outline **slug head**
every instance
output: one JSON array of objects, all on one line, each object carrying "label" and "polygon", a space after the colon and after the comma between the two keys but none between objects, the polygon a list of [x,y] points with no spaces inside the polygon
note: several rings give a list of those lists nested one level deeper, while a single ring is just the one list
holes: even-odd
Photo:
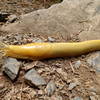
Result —
[{"label": "slug head", "polygon": [[1,42],[0,43],[0,62],[1,60],[6,54],[6,53],[8,46],[5,44]]}]

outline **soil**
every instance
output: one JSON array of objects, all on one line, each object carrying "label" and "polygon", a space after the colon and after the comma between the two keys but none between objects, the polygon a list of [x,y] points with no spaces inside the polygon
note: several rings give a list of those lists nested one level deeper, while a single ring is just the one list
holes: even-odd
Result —
[{"label": "soil", "polygon": [[[70,99],[78,96],[83,98],[83,100],[90,100],[90,96],[93,95],[94,95],[92,89],[98,89],[99,87],[98,83],[97,82],[98,79],[94,69],[90,68],[86,62],[87,57],[92,54],[88,54],[90,55],[83,55],[79,57],[75,58],[74,57],[70,58],[63,58],[51,59],[40,61],[34,61],[22,60],[18,60],[22,63],[22,67],[19,74],[17,81],[13,82],[5,75],[2,72],[2,67],[1,65],[0,78],[0,100],[72,100]],[[50,6],[55,3],[61,2],[61,0],[0,0],[0,8],[1,12],[5,12],[18,15],[28,13],[35,10],[51,7]],[[36,69],[41,76],[45,79],[47,83],[51,80],[53,80],[56,85],[56,90],[53,95],[49,97],[45,91],[45,86],[42,86],[38,89],[34,87],[30,87],[29,85],[25,83],[24,79],[24,75],[26,72],[28,68],[26,66],[30,64],[33,64],[35,69]],[[30,33],[24,34],[22,33],[10,34],[1,31],[0,34],[0,40],[7,44],[22,44],[29,43],[33,41],[33,39],[40,39],[40,40],[45,42],[49,42],[47,38],[43,36]],[[71,90],[68,89],[70,84],[75,82],[77,81],[80,83]],[[78,69],[74,68],[74,64],[76,60],[77,61],[80,60],[82,64],[81,65]],[[61,38],[51,37],[54,38],[56,42],[60,41],[68,41]],[[75,36],[71,38],[70,41],[78,41],[78,40],[77,36]],[[1,25],[5,23],[1,22]],[[96,90],[97,92],[98,94],[98,90]],[[95,96],[96,98],[96,93]]]}]

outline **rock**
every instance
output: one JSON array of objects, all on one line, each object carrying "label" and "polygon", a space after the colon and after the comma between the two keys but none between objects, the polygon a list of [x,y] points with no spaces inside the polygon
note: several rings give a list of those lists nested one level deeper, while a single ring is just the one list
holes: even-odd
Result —
[{"label": "rock", "polygon": [[34,11],[30,13],[23,15],[20,16],[20,20],[14,23],[11,23],[7,25],[2,26],[1,30],[4,31],[6,31],[10,33],[24,33],[29,32],[27,33],[41,34],[52,35],[56,34],[55,36],[61,35],[64,39],[70,37],[71,37],[72,34],[79,34],[79,36],[78,36],[81,41],[93,39],[100,39],[100,34],[99,36],[100,30],[100,0],[93,0],[91,3],[91,0],[63,0],[61,3],[53,5],[49,8],[47,9],[43,9],[35,11]]},{"label": "rock", "polygon": [[74,66],[77,70],[80,66],[81,64],[81,61],[79,60],[75,62]]},{"label": "rock", "polygon": [[52,81],[51,81],[47,84],[46,91],[48,95],[49,96],[53,95],[54,92],[56,88],[55,83]]},{"label": "rock", "polygon": [[51,37],[48,37],[48,41],[51,42],[55,42],[55,39]]},{"label": "rock", "polygon": [[[33,90],[29,92],[30,96],[34,98],[35,95],[37,95],[37,92],[34,90]],[[25,89],[25,91],[26,91],[26,90]]]},{"label": "rock", "polygon": [[35,69],[32,69],[28,71],[25,75],[25,79],[28,84],[32,86],[37,86],[46,85],[46,81],[39,75]]},{"label": "rock", "polygon": [[44,42],[42,39],[38,38],[34,38],[32,41],[32,42],[36,42],[39,43]]},{"label": "rock", "polygon": [[70,83],[68,89],[69,90],[71,90],[77,86],[77,84],[75,83]]},{"label": "rock", "polygon": [[95,79],[97,80],[96,83],[98,83],[93,85],[95,86],[92,86],[89,88],[88,89],[90,93],[94,96],[100,95],[100,87],[99,89],[100,85],[100,81],[99,83],[98,80],[100,80],[100,77],[99,79],[97,78]]},{"label": "rock", "polygon": [[17,16],[15,15],[11,15],[9,16],[8,17],[8,22],[12,23],[17,20]]},{"label": "rock", "polygon": [[0,13],[0,22],[6,22],[8,17],[10,14],[9,13],[1,12]]},{"label": "rock", "polygon": [[[85,11],[88,6],[89,3],[91,3],[91,0],[74,0],[63,0],[61,3],[52,5],[50,8],[46,9],[42,9],[23,15],[20,16],[20,20],[14,23],[11,23],[7,25],[2,26],[1,30],[4,31],[15,33],[20,33],[20,32],[24,33],[28,32],[29,33],[51,35],[55,35],[57,38],[58,34],[61,38],[61,35],[64,39],[68,39],[70,36],[70,34],[76,34],[84,30],[84,23],[81,22],[87,20],[88,20],[89,14],[89,13]],[[94,5],[94,0],[93,2]],[[96,1],[98,0],[95,0]]]},{"label": "rock", "polygon": [[68,81],[71,83],[69,85],[68,90],[72,90],[73,89],[77,86],[81,84],[76,77],[75,79],[74,77],[73,82]]},{"label": "rock", "polygon": [[94,96],[90,96],[90,100],[97,100]]},{"label": "rock", "polygon": [[44,95],[43,90],[38,90],[38,94],[37,92],[38,95],[43,95],[43,93]]},{"label": "rock", "polygon": [[89,91],[93,93],[97,93],[97,91],[96,87],[91,87],[90,86]]},{"label": "rock", "polygon": [[76,97],[75,97],[72,99],[70,100],[83,100],[83,98],[78,96]]},{"label": "rock", "polygon": [[19,72],[20,66],[20,64],[16,59],[12,58],[8,58],[8,60],[7,58],[3,67],[3,69],[4,73],[8,75],[11,80],[14,81],[17,77]]},{"label": "rock", "polygon": [[84,23],[84,30],[81,31],[79,35],[79,39],[82,41],[89,40],[100,39],[100,1],[98,0],[94,0],[91,4],[87,5],[88,6],[84,9],[85,11],[86,13],[87,11],[88,16],[88,20],[84,22],[85,21],[81,22]]},{"label": "rock", "polygon": [[87,63],[91,66],[98,72],[100,72],[100,52],[97,52],[92,55],[87,59]]}]

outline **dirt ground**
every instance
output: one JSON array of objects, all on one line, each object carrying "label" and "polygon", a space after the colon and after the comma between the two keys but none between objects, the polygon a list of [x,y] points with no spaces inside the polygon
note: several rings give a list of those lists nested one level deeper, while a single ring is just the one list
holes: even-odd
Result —
[{"label": "dirt ground", "polygon": [[[93,100],[89,98],[91,97],[89,96],[95,96],[95,98],[97,98],[97,95],[92,91],[99,88],[98,82],[97,84],[98,79],[94,69],[91,68],[87,65],[86,60],[89,55],[92,55],[90,54],[86,55],[83,55],[79,57],[75,58],[68,58],[62,59],[64,58],[52,59],[40,61],[34,61],[18,60],[22,63],[22,67],[19,74],[17,81],[13,82],[5,75],[2,73],[2,69],[0,69],[0,100],[73,100],[71,99],[78,96],[83,98],[83,100]],[[35,10],[39,9],[46,8],[50,7],[52,4],[60,2],[62,0],[0,0],[0,11],[18,15],[28,13]],[[56,85],[57,88],[56,89],[52,96],[48,96],[46,92],[45,91],[45,86],[41,86],[39,89],[32,87],[25,83],[24,79],[24,75],[27,70],[27,69],[26,65],[32,64],[35,66],[34,67],[39,73],[46,81],[47,83],[51,80],[53,80]],[[0,40],[8,44],[23,44],[32,42],[33,39],[40,39],[41,41],[48,42],[49,40],[45,37],[39,35],[35,35],[31,33],[24,34],[22,33],[10,34],[1,31],[0,34]],[[76,82],[77,81],[80,83],[72,89],[71,90],[67,89],[69,88],[69,84],[72,83]],[[76,60],[77,61],[80,60],[82,64],[81,65],[78,69],[74,68],[74,64]],[[60,41],[67,41],[60,38],[53,37],[57,42]],[[77,36],[75,36],[71,38],[70,41],[78,41]],[[97,90],[97,94],[99,95],[100,91]],[[100,99],[95,99],[95,100],[99,100]],[[1,25],[3,24],[5,23],[1,23]],[[35,64],[36,62],[36,65],[33,64]]]}]

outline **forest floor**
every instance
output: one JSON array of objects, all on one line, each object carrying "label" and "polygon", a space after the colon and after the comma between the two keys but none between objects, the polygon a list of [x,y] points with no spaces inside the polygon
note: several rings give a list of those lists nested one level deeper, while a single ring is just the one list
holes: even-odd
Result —
[{"label": "forest floor", "polygon": [[[40,61],[32,61],[20,60],[18,61],[22,63],[22,69],[21,67],[20,72],[18,78],[15,82],[12,82],[2,71],[2,67],[1,65],[0,80],[0,100],[99,100],[98,93],[96,95],[95,90],[99,88],[98,82],[97,84],[98,79],[94,69],[89,67],[86,61],[87,61],[87,58],[92,54],[87,54],[89,55],[83,55],[79,57],[73,58],[75,57],[69,58],[62,58],[52,59]],[[19,16],[19,15],[28,13],[36,10],[50,7],[51,5],[55,3],[58,3],[62,0],[0,0],[0,12],[3,12],[13,14]],[[47,83],[51,80],[53,81],[56,87],[55,92],[50,96],[48,96],[48,94],[45,90],[46,86],[42,86],[39,88],[32,87],[27,84],[24,79],[24,76],[28,68],[28,70],[32,67],[34,67],[37,72],[45,79]],[[12,35],[1,31],[0,36],[0,40],[1,38],[3,42],[9,44],[21,44],[30,43],[32,40],[33,39],[45,42],[49,42],[48,38],[46,37],[30,33],[24,34],[19,34],[17,33]],[[54,42],[63,41],[64,41],[62,38],[62,40],[55,37],[52,37]],[[81,63],[79,67],[79,68],[74,67],[77,61],[80,61]],[[76,39],[77,42],[77,36],[73,38],[70,40],[72,41]],[[6,22],[0,22],[1,26]],[[96,99],[91,99],[91,98],[95,98]],[[28,66],[29,68],[26,67]]]}]

